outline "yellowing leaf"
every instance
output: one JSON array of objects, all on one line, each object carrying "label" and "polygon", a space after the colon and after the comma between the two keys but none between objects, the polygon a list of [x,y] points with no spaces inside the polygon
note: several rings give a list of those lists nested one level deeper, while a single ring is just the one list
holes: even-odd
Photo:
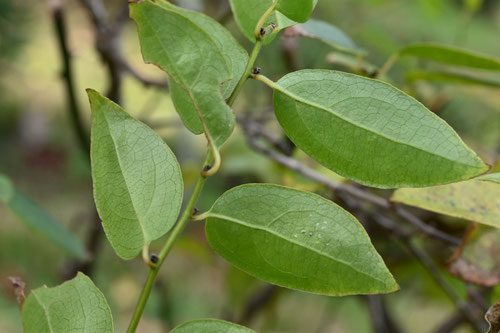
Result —
[{"label": "yellowing leaf", "polygon": [[431,211],[465,219],[500,228],[500,184],[488,181],[472,180],[446,185],[414,189],[398,189],[392,196],[391,200]]}]

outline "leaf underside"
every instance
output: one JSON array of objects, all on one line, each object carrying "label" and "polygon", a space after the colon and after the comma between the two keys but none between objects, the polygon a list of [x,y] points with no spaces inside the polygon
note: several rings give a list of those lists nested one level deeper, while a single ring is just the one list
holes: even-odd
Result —
[{"label": "leaf underside", "polygon": [[41,287],[32,291],[23,304],[22,311],[23,324],[25,333],[63,333],[72,332],[91,333],[100,332],[104,333],[113,332],[113,324],[111,312],[104,296],[88,277],[79,272],[75,278],[62,284],[62,285],[52,288]]},{"label": "leaf underside", "polygon": [[397,89],[382,82],[345,73],[325,70],[304,70],[288,74],[278,81],[274,96],[274,107],[277,118],[291,140],[306,153],[331,170],[365,185],[382,188],[409,187],[418,187],[449,183],[470,178],[484,173],[488,168],[474,152],[467,147],[451,127],[416,100]]},{"label": "leaf underside", "polygon": [[168,232],[175,223],[182,203],[183,193],[183,181],[179,165],[173,153],[159,136],[147,126],[133,118],[117,105],[93,90],[87,90],[92,108],[91,157],[95,201],[106,235],[117,254],[124,259],[133,259],[144,246]]},{"label": "leaf underside", "polygon": [[234,115],[225,100],[231,93],[244,71],[248,57],[245,51],[241,48],[228,31],[210,18],[202,14],[181,9],[161,0],[155,3],[148,0],[130,5],[131,16],[137,24],[143,56],[146,62],[155,64],[169,74],[169,81],[172,86],[172,97],[175,107],[186,125],[192,132],[199,134],[205,132],[208,140],[214,142],[217,146],[221,146],[231,134],[234,126]]},{"label": "leaf underside", "polygon": [[356,219],[337,205],[317,195],[274,185],[252,184],[237,187],[228,191],[219,198],[210,211],[206,226],[207,239],[214,250],[239,269],[271,283],[290,288],[326,295],[338,295],[384,293],[393,292],[399,288],[381,258],[373,247],[367,234]]}]

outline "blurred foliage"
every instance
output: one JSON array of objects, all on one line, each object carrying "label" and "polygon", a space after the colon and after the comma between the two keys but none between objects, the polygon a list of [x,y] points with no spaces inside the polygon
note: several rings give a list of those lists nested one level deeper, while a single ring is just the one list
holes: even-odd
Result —
[{"label": "blurred foliage", "polygon": [[[93,203],[88,164],[79,147],[70,125],[60,73],[61,64],[47,2],[0,0],[0,172],[7,174],[20,189],[79,235],[84,235],[93,220]],[[498,34],[500,30],[500,3],[496,0],[355,0],[320,1],[313,17],[333,24],[343,30],[362,48],[368,51],[366,62],[380,66],[400,47],[414,42],[441,42],[500,57]],[[231,267],[210,250],[204,237],[203,224],[193,223],[174,249],[160,275],[160,285],[154,291],[139,328],[140,332],[161,332],[187,320],[206,317],[237,320],[253,293],[266,288],[265,284]],[[402,59],[390,73],[392,80],[437,112],[490,164],[494,164],[500,153],[500,94],[498,89],[429,81],[406,82],[407,73],[418,65],[420,69],[432,70],[434,66],[415,59]],[[29,289],[60,283],[71,259],[54,245],[32,233],[0,204],[0,278],[0,332],[21,332],[20,312],[4,277],[22,276]],[[253,329],[264,332],[373,332],[365,297],[328,298],[280,289],[273,301],[247,325]],[[454,312],[454,306],[423,268],[398,243],[388,239],[386,233],[377,232],[372,235],[374,243],[401,286],[401,291],[384,297],[387,306],[398,325],[406,332],[429,332]],[[190,134],[179,121],[168,94],[143,86],[130,77],[124,77],[123,106],[136,117],[152,124],[170,145],[180,161],[188,192],[195,180],[197,168],[205,148],[203,137]],[[331,195],[328,191],[276,165],[250,149],[240,131],[236,130],[222,152],[225,159],[221,173],[209,181],[199,206],[202,211],[208,208],[221,193],[236,185],[249,182],[274,182]],[[146,274],[141,261],[124,262],[118,259],[107,243],[102,241],[93,279],[106,296],[111,307],[118,332],[123,331],[127,324]],[[65,5],[79,101],[85,122],[89,124],[90,112],[84,90],[89,86],[104,92],[107,86],[107,73],[94,49],[94,33],[87,14],[76,1],[67,1]],[[300,38],[293,62],[283,52],[284,39],[277,38],[275,43],[265,47],[257,63],[267,77],[275,79],[296,68],[326,68],[348,70],[345,66],[327,60],[332,48],[317,40]],[[271,92],[259,83],[249,82],[233,109],[243,113],[265,112],[271,105]],[[128,60],[141,72],[152,77],[163,78],[163,72],[142,62],[135,25],[129,21],[125,27],[123,45]],[[224,0],[177,0],[177,4],[220,18],[224,13]],[[437,262],[443,263],[453,254],[427,239],[422,241],[436,256]],[[452,230],[463,230],[464,223],[456,218],[436,217],[437,221]],[[248,50],[249,45],[230,18],[225,24]],[[445,272],[447,279],[465,296],[465,283]],[[118,11],[121,0],[105,1],[111,10]],[[500,298],[500,289],[496,288],[490,299]],[[161,240],[153,244],[153,250],[159,251]],[[281,135],[280,129],[272,128],[273,135]],[[470,332],[464,325],[456,332]],[[296,158],[311,163],[300,153]],[[329,171],[323,170],[330,177],[338,178]]]}]

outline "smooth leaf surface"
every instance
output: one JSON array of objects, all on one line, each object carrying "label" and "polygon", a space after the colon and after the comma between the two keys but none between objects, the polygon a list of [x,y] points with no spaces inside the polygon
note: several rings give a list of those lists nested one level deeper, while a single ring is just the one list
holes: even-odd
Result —
[{"label": "smooth leaf surface", "polygon": [[[187,127],[195,133],[205,132],[208,140],[220,146],[225,142],[232,132],[234,125],[234,116],[225,99],[230,93],[241,76],[246,65],[247,56],[244,51],[224,29],[211,19],[200,14],[182,10],[162,1],[155,3],[148,0],[138,3],[130,3],[130,14],[137,24],[143,56],[146,62],[155,64],[168,73],[170,83],[174,85],[172,97],[176,107]],[[195,111],[198,116],[199,123],[194,116]]]},{"label": "smooth leaf surface", "polygon": [[222,195],[210,210],[206,225],[206,232],[208,240],[213,249],[237,268],[266,281],[285,287],[321,294],[334,295],[385,293],[396,291],[398,287],[383,261],[374,248],[366,232],[355,218],[340,207],[318,195],[275,185],[251,184],[233,188]]},{"label": "smooth leaf surface", "polygon": [[500,184],[500,173],[491,173],[493,174],[488,174],[478,177],[477,180],[483,181],[487,181],[494,182]]},{"label": "smooth leaf surface", "polygon": [[311,19],[306,22],[295,27],[298,31],[297,32],[302,36],[317,39],[325,43],[335,49],[354,54],[366,54],[366,51],[358,47],[354,41],[340,29],[330,23],[318,20]]},{"label": "smooth leaf surface", "polygon": [[447,185],[417,189],[397,189],[390,200],[398,202],[439,213],[461,218],[495,227],[500,228],[500,185],[494,182],[474,180],[461,182]]},{"label": "smooth leaf surface", "polygon": [[36,232],[50,240],[53,243],[73,256],[82,260],[86,258],[86,252],[84,246],[79,238],[51,215],[32,200],[16,189],[8,178],[0,173],[0,202],[3,202],[10,211],[22,222]]},{"label": "smooth leaf surface", "polygon": [[187,322],[175,328],[171,333],[255,333],[254,331],[245,327],[231,323],[226,321],[211,319],[200,319]]},{"label": "smooth leaf surface", "polygon": [[426,44],[416,44],[407,46],[399,51],[399,56],[413,56],[437,62],[451,65],[488,70],[500,70],[500,59],[467,50],[445,45],[433,44],[430,43]]},{"label": "smooth leaf surface", "polygon": [[53,288],[42,287],[32,291],[23,304],[22,311],[23,324],[25,333],[66,333],[70,332],[93,333],[97,332],[102,333],[109,333],[113,332],[113,324],[111,312],[104,296],[88,277],[81,273],[77,273],[79,274],[73,279]]},{"label": "smooth leaf surface", "polygon": [[[244,35],[252,42],[256,42],[254,32],[257,24],[262,15],[273,5],[274,0],[230,0],[231,7],[236,21]],[[269,17],[264,24],[264,28],[272,22],[276,23],[276,30],[279,31],[288,27],[294,25],[298,22],[305,22],[310,16],[318,0],[281,0],[277,8]],[[265,44],[272,42],[276,36],[275,33],[264,40]]]},{"label": "smooth leaf surface", "polygon": [[280,0],[277,6],[277,10],[288,18],[297,22],[306,22],[312,14],[316,1],[310,0]]},{"label": "smooth leaf surface", "polygon": [[477,85],[496,88],[500,86],[500,80],[495,80],[490,78],[475,76],[468,74],[458,73],[439,71],[423,71],[417,70],[415,71],[411,71],[407,74],[406,78],[409,83],[411,83],[422,80],[458,84]]},{"label": "smooth leaf surface", "polygon": [[92,176],[94,187],[94,197],[104,230],[112,246],[118,255],[124,259],[132,259],[140,252],[143,246],[162,236],[171,229],[175,222],[181,206],[183,195],[183,181],[179,165],[173,153],[159,136],[146,125],[134,119],[117,105],[93,90],[87,90],[92,108],[91,155]]},{"label": "smooth leaf surface", "polygon": [[276,83],[274,97],[274,107],[277,118],[291,140],[302,150],[332,171],[366,185],[383,188],[427,186],[448,183],[470,178],[484,173],[488,168],[474,152],[468,148],[450,126],[416,100],[390,85],[379,81],[341,72],[322,70],[304,70],[288,74]]}]

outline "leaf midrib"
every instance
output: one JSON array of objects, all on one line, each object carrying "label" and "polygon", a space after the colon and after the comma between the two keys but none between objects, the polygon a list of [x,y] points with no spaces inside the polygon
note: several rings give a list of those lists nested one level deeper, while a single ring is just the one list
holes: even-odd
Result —
[{"label": "leaf midrib", "polygon": [[120,170],[120,173],[127,188],[127,194],[134,211],[137,218],[137,221],[142,232],[143,244],[146,244],[147,240],[146,233],[141,221],[142,219],[136,207],[135,208],[134,200],[132,199],[130,187],[124,174],[121,162],[120,155],[117,148],[117,144],[115,140],[114,136],[111,130],[106,114],[106,112],[102,112],[104,119],[108,129],[108,131],[113,142],[113,146]]},{"label": "leaf midrib", "polygon": [[329,259],[342,264],[349,267],[355,271],[371,279],[376,280],[381,283],[385,286],[389,286],[387,282],[361,271],[353,266],[349,263],[337,258],[335,258],[328,254],[320,250],[313,248],[289,238],[285,237],[285,236],[267,228],[249,224],[241,220],[224,215],[210,212],[208,216],[209,217],[217,218],[245,226],[249,228],[264,231],[284,240],[309,250]]},{"label": "leaf midrib", "polygon": [[[334,116],[342,121],[349,123],[353,126],[371,133],[375,135],[386,139],[396,144],[408,146],[434,156],[445,159],[453,163],[457,163],[469,167],[477,169],[482,169],[477,166],[464,163],[460,161],[453,160],[447,157],[431,152],[420,147],[415,146],[411,144],[405,143],[392,138],[361,125],[341,116],[333,111],[319,104],[312,102],[306,100],[292,93],[287,88],[279,87],[282,89],[279,92],[293,99],[297,102],[301,103],[307,106],[311,106],[328,113]],[[365,98],[370,99],[374,99],[380,102],[388,104],[388,102],[372,97],[350,97],[333,104],[332,107],[336,105],[349,99]],[[314,133],[311,130],[310,133]]]}]

